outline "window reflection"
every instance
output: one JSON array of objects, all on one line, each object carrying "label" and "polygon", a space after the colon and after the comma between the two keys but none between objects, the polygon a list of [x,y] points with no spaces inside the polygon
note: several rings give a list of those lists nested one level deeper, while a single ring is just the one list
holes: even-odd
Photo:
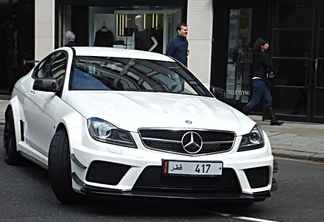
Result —
[{"label": "window reflection", "polygon": [[231,9],[230,14],[228,44],[228,54],[227,69],[226,92],[226,98],[228,102],[230,100],[239,101],[242,103],[247,103],[249,98],[251,81],[250,68],[253,58],[253,54],[251,50],[251,40],[252,18],[252,9]]},{"label": "window reflection", "polygon": [[76,57],[74,64],[75,70],[70,85],[72,90],[101,90],[144,91],[165,92],[196,95],[211,96],[207,90],[203,87],[189,71],[183,68],[180,64],[173,62],[160,61],[126,58],[115,58],[93,57]]}]

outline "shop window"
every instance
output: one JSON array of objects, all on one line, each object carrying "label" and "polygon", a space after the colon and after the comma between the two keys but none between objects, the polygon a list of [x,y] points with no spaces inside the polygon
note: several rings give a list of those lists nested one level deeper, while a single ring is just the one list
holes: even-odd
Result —
[{"label": "shop window", "polygon": [[108,5],[106,6],[83,6],[77,7],[73,5],[58,5],[59,15],[57,19],[57,48],[64,45],[63,38],[65,31],[70,30],[76,34],[76,41],[77,45],[87,46],[112,47],[119,48],[136,49],[161,53],[165,53],[166,46],[169,40],[176,36],[176,26],[179,22],[183,22],[183,5],[157,6],[127,6],[113,7]]},{"label": "shop window", "polygon": [[251,50],[251,39],[252,17],[252,9],[231,9],[230,12],[229,30],[228,43],[227,73],[226,88],[226,100],[232,100],[237,101],[243,103],[247,103],[249,98],[250,92],[251,79],[250,72],[250,67],[253,61],[253,54]]},{"label": "shop window", "polygon": [[116,31],[117,45],[122,45],[122,47],[162,53],[163,51],[163,45],[167,44],[163,40],[165,39],[163,31],[165,22],[164,19],[166,17],[163,13],[159,12],[155,13],[144,13],[126,14],[122,14],[117,11],[116,18]]}]

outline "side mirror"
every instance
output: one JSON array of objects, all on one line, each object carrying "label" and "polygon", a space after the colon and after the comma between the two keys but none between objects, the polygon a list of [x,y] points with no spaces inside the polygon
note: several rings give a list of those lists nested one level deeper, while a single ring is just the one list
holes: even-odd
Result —
[{"label": "side mirror", "polygon": [[214,86],[210,86],[210,90],[213,95],[219,100],[223,101],[223,103],[226,99],[226,95],[225,90],[219,87]]},{"label": "side mirror", "polygon": [[35,90],[51,92],[57,92],[60,90],[56,88],[56,79],[54,78],[40,78],[42,79],[37,79],[34,81],[33,88]]}]

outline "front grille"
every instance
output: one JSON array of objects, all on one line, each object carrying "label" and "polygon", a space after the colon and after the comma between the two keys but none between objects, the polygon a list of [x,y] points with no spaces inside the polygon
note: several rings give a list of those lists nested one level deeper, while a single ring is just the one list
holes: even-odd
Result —
[{"label": "front grille", "polygon": [[244,171],[246,175],[249,182],[251,188],[258,188],[267,186],[269,183],[269,168],[267,167],[261,167],[257,168],[245,169]]},{"label": "front grille", "polygon": [[241,189],[236,175],[234,170],[224,168],[221,176],[213,177],[199,177],[179,176],[175,176],[163,175],[161,167],[152,166],[146,168],[142,173],[136,182],[132,190],[133,191],[142,191],[151,192],[157,191],[161,193],[181,192],[182,193],[221,193],[240,193]]},{"label": "front grille", "polygon": [[231,150],[234,142],[235,134],[232,132],[210,131],[188,130],[176,130],[154,129],[140,129],[139,132],[141,137],[144,144],[147,148],[162,151],[184,154],[188,154],[183,148],[181,141],[183,136],[188,132],[194,132],[200,135],[202,139],[203,144],[202,148],[199,152],[195,153],[196,155],[203,154],[210,154],[220,152],[225,152]]}]

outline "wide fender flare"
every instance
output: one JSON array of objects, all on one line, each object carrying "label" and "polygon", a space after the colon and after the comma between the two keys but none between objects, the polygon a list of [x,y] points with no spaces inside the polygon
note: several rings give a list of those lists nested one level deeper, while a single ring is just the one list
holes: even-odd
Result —
[{"label": "wide fender flare", "polygon": [[22,121],[25,122],[25,116],[23,111],[22,106],[17,96],[13,96],[9,101],[6,108],[5,115],[6,117],[7,112],[11,109],[13,113],[14,120],[15,134],[17,143],[21,141],[22,140],[21,135],[21,133],[22,131],[20,122]]},{"label": "wide fender flare", "polygon": [[270,148],[267,150],[269,155],[272,155],[272,148],[270,140],[268,136],[264,130],[263,129],[263,134],[265,146]]},{"label": "wide fender flare", "polygon": [[69,141],[70,152],[73,153],[73,150],[70,150],[76,145],[78,145],[82,143],[82,138],[86,132],[85,129],[87,129],[87,119],[86,119],[76,111],[72,111],[61,117],[58,122],[58,125],[56,126],[57,130],[62,129],[63,125],[67,133]]}]

